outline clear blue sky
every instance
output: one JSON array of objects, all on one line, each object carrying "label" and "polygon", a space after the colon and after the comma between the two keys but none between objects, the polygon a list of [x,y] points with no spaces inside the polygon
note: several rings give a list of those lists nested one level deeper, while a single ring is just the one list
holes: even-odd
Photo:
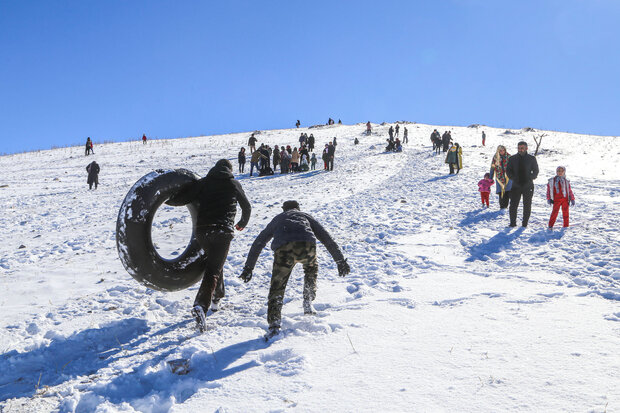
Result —
[{"label": "clear blue sky", "polygon": [[293,127],[297,118],[305,125],[326,123],[328,116],[346,123],[406,120],[443,125],[465,125],[476,123],[509,128],[530,127],[606,135],[620,135],[620,0],[577,0],[315,1],[117,1],[36,1],[0,0],[0,154],[81,143],[89,136],[95,141],[137,139],[144,133],[152,137],[174,137]]}]

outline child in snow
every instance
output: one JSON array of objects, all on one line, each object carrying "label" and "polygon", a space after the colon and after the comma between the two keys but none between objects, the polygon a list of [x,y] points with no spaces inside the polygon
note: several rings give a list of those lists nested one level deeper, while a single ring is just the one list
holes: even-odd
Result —
[{"label": "child in snow", "polygon": [[317,161],[316,155],[313,151],[312,156],[310,161],[311,163],[311,170],[315,170]]},{"label": "child in snow", "polygon": [[562,166],[558,166],[556,170],[556,176],[550,179],[549,179],[547,187],[547,198],[549,205],[552,205],[553,207],[548,226],[552,228],[556,220],[560,207],[562,208],[563,218],[563,227],[569,227],[569,202],[572,207],[575,203],[575,199],[571,189],[570,181],[565,176],[566,169]]},{"label": "child in snow", "polygon": [[490,187],[494,184],[494,180],[490,178],[490,173],[486,173],[483,179],[478,182],[478,185],[482,203],[482,207],[486,205],[487,209],[489,207],[489,203]]}]

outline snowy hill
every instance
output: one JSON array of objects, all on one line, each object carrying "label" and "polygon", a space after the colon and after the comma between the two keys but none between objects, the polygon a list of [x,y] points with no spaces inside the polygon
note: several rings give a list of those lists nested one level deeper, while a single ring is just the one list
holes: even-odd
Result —
[{"label": "snowy hill", "polygon": [[[401,153],[383,153],[389,125],[373,125],[373,136],[364,136],[365,125],[338,125],[307,129],[264,131],[257,135],[259,143],[297,146],[300,131],[315,134],[319,151],[335,135],[338,139],[334,172],[319,171],[257,178],[236,173],[254,209],[247,229],[235,235],[224,270],[227,293],[222,310],[208,318],[209,332],[197,335],[189,311],[198,286],[170,294],[148,290],[128,275],[119,261],[114,237],[118,208],[132,184],[153,169],[187,168],[202,176],[222,156],[235,164],[239,147],[247,145],[248,133],[159,141],[95,145],[95,156],[84,157],[82,148],[66,148],[0,157],[0,225],[3,229],[0,247],[0,411],[201,412],[292,411],[620,411],[620,173],[617,166],[620,144],[618,138],[546,132],[538,158],[539,168],[529,228],[511,229],[492,192],[490,209],[481,209],[477,183],[487,171],[498,143],[515,153],[518,140],[526,140],[533,149],[535,132],[504,133],[505,129],[437,126],[408,123],[410,141]],[[270,248],[264,248],[250,284],[237,279],[252,241],[288,199],[295,199],[329,230],[348,258],[353,271],[345,278],[338,277],[335,264],[322,245],[318,247],[320,265],[315,318],[302,315],[303,272],[299,265],[291,275],[283,309],[283,337],[268,344],[261,338],[267,327],[266,310],[272,258]],[[191,234],[191,220],[186,208],[163,207],[158,213],[152,236],[162,255],[173,256],[183,250]],[[571,228],[546,230],[550,209],[545,200],[546,184],[558,165],[565,165],[578,204],[571,211]],[[450,176],[443,155],[433,155],[429,138],[432,129],[449,130],[463,148],[464,170]],[[99,190],[88,191],[85,166],[95,158],[101,167]],[[189,359],[189,374],[172,374],[168,360]],[[487,146],[481,146],[481,130],[487,133]]]}]

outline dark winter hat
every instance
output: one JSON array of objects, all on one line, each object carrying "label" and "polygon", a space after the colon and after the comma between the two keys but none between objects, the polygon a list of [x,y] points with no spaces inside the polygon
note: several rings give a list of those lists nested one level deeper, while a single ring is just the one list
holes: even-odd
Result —
[{"label": "dark winter hat", "polygon": [[524,146],[528,147],[528,146],[527,142],[523,141],[519,141],[521,142],[518,142],[518,146],[524,145]]},{"label": "dark winter hat", "polygon": [[284,211],[287,211],[293,209],[300,209],[299,203],[297,201],[293,200],[289,200],[284,202],[282,207]]},{"label": "dark winter hat", "polygon": [[215,165],[215,167],[221,168],[223,167],[228,169],[232,171],[232,165],[228,159],[220,159]]}]

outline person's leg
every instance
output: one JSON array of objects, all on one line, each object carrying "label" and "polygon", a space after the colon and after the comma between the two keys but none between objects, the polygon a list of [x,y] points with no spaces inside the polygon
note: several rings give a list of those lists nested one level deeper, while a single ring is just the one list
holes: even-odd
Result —
[{"label": "person's leg", "polygon": [[316,283],[318,272],[318,264],[316,256],[316,244],[314,243],[306,242],[305,245],[300,245],[298,257],[299,261],[303,264],[304,274],[303,305],[304,314],[314,314],[315,312],[312,303],[316,296],[316,291],[317,287]]},{"label": "person's leg", "polygon": [[291,244],[289,243],[280,248],[274,252],[274,261],[270,289],[268,297],[268,311],[267,320],[270,328],[280,328],[281,324],[281,311],[283,303],[284,292],[290,275],[295,263],[292,252],[290,248]]},{"label": "person's leg", "polygon": [[219,299],[224,296],[223,271],[223,267],[225,263],[229,248],[233,235],[228,233],[214,232],[215,233],[200,234],[197,238],[202,248],[207,255],[205,274],[195,300],[195,305],[201,305],[206,313],[211,303],[212,298],[217,287],[216,297]]},{"label": "person's leg", "polygon": [[528,224],[531,212],[531,207],[533,196],[534,188],[533,184],[530,188],[526,188],[523,192],[523,214],[522,227],[526,227]]},{"label": "person's leg", "polygon": [[98,187],[98,177],[95,177],[94,183],[95,185],[95,189],[99,188]]},{"label": "person's leg", "polygon": [[510,226],[516,226],[517,211],[520,202],[521,194],[521,190],[518,188],[513,188],[510,192],[510,203],[509,210],[510,222]]},{"label": "person's leg", "polygon": [[485,195],[485,200],[487,208],[490,206],[489,197],[490,199],[490,192],[486,192],[484,193]]},{"label": "person's leg", "polygon": [[454,172],[454,167],[452,163],[449,163],[449,174],[453,174]]},{"label": "person's leg", "polygon": [[482,202],[483,207],[485,203],[484,198],[484,192],[480,192],[481,202],[482,200]]},{"label": "person's leg", "polygon": [[569,200],[566,198],[563,199],[562,205],[563,223],[563,227],[569,227]]},{"label": "person's leg", "polygon": [[555,224],[558,213],[561,206],[561,204],[557,198],[554,202],[553,206],[548,225],[549,228],[552,228]]},{"label": "person's leg", "polygon": [[508,207],[509,206],[510,196],[510,191],[504,191],[504,193],[503,197],[501,191],[499,194],[499,199],[500,209],[504,209]]}]

